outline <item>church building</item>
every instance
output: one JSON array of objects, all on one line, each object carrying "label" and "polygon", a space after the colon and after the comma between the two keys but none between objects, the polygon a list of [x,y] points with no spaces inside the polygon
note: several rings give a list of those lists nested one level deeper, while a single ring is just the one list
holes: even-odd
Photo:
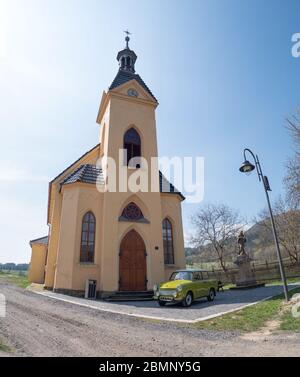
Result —
[{"label": "church building", "polygon": [[[93,281],[97,297],[110,297],[121,292],[143,292],[152,291],[154,284],[167,280],[174,270],[186,268],[185,260],[181,205],[184,197],[164,176],[156,167],[153,178],[153,169],[146,169],[143,159],[150,165],[153,157],[158,157],[155,112],[158,102],[154,95],[139,75],[135,73],[136,53],[129,48],[129,37],[126,36],[126,47],[116,55],[119,66],[118,73],[107,91],[103,93],[97,118],[99,126],[99,143],[76,160],[49,183],[48,209],[47,220],[49,227],[49,236],[30,241],[32,252],[29,274],[29,281],[44,284],[45,289],[67,294],[83,296],[88,281]],[[152,190],[150,184],[148,190],[133,191],[120,189],[120,180],[124,172],[129,177],[143,171],[150,180],[157,180],[157,190]],[[116,160],[116,171],[117,187],[116,191],[105,190],[101,191],[98,187],[108,182],[103,167],[99,161],[104,161],[106,156]],[[126,151],[123,161],[119,163],[120,150]],[[135,163],[140,157],[142,162]]]}]

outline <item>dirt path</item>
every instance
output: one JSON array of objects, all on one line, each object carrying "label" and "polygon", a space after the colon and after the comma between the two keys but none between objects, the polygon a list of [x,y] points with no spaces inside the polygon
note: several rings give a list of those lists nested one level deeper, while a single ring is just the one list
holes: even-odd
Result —
[{"label": "dirt path", "polygon": [[0,338],[13,349],[10,355],[31,356],[255,356],[300,356],[300,335],[293,334],[289,336],[271,335],[259,340],[252,340],[244,339],[237,334],[198,330],[175,325],[171,323],[156,323],[98,311],[50,299],[16,287],[0,280],[0,292],[7,297],[7,318],[0,318]]}]

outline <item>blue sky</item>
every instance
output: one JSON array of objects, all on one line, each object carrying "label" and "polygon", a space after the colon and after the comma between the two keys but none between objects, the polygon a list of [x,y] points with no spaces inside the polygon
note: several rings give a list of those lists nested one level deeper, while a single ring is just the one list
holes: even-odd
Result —
[{"label": "blue sky", "polygon": [[[249,147],[259,154],[265,172],[270,178],[273,199],[281,193],[285,161],[292,153],[292,145],[284,126],[284,119],[299,105],[300,60],[291,56],[291,36],[299,30],[300,1],[217,0],[191,0],[184,2],[175,0],[113,1],[71,0],[0,0],[0,125],[1,129],[0,192],[0,230],[1,240],[0,262],[27,262],[30,257],[29,240],[47,233],[46,218],[48,181],[88,149],[97,144],[99,130],[95,121],[102,91],[108,87],[117,73],[116,53],[124,46],[123,30],[129,28],[133,33],[130,46],[138,55],[136,69],[161,103],[157,111],[158,146],[160,155],[205,156],[205,202],[225,203],[239,210],[250,219],[265,205],[264,193],[255,175],[247,177],[238,173],[243,147]],[[183,204],[185,234],[190,232],[189,218],[198,206]]]}]

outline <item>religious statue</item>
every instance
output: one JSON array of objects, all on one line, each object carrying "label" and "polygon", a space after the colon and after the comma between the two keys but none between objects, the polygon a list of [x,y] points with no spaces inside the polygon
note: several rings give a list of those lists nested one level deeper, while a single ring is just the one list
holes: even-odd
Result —
[{"label": "religious statue", "polygon": [[237,258],[234,262],[237,266],[237,273],[235,279],[235,286],[229,289],[243,289],[259,287],[264,285],[264,283],[257,283],[253,269],[251,265],[252,260],[249,255],[245,250],[246,238],[244,232],[240,231],[237,238],[237,242],[239,249]]},{"label": "religious statue", "polygon": [[246,251],[245,250],[246,237],[245,236],[243,231],[241,230],[237,238],[237,241],[239,249],[238,253],[239,257],[241,255],[247,255]]}]

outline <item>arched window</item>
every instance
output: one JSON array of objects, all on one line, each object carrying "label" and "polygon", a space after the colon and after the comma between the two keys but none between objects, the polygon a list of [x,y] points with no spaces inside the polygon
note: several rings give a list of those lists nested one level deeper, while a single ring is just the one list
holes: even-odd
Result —
[{"label": "arched window", "polygon": [[143,214],[139,207],[133,202],[130,202],[124,209],[122,213],[122,217],[128,220],[136,221],[140,220],[144,218]]},{"label": "arched window", "polygon": [[[140,137],[138,133],[134,128],[131,128],[125,133],[124,138],[124,148],[127,152],[127,165],[129,165],[130,160],[135,157],[140,157],[141,155],[141,141]],[[138,167],[140,166],[135,166]]]},{"label": "arched window", "polygon": [[162,223],[163,237],[164,257],[164,263],[167,264],[174,264],[174,257],[173,238],[173,234],[172,225],[170,221],[166,218],[165,218]]},{"label": "arched window", "polygon": [[95,238],[95,226],[96,224],[95,217],[92,212],[87,212],[84,216],[82,222],[81,244],[80,257],[80,262],[87,263],[93,263],[94,261]]},{"label": "arched window", "polygon": [[125,57],[122,57],[121,62],[121,68],[125,68]]}]

